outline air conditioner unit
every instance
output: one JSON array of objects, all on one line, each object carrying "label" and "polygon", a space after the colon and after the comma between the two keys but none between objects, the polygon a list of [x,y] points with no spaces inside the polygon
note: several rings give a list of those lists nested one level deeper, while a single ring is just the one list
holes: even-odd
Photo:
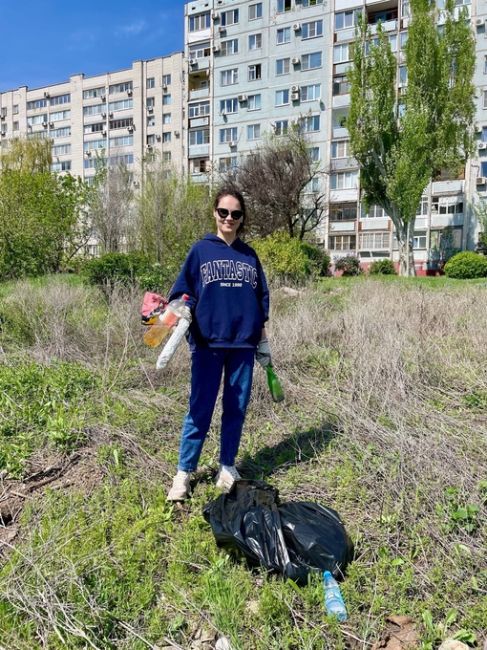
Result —
[{"label": "air conditioner unit", "polygon": [[4,120],[6,119],[6,115],[2,114],[0,116],[0,120]]},{"label": "air conditioner unit", "polygon": [[127,94],[130,98],[133,94],[133,90],[131,89],[127,89]]},{"label": "air conditioner unit", "polygon": [[300,97],[300,93],[298,92],[295,92],[291,93],[291,100],[294,101],[298,101]]},{"label": "air conditioner unit", "polygon": [[235,141],[230,141],[228,142],[229,148],[235,148],[237,146],[237,142]]},{"label": "air conditioner unit", "polygon": [[4,130],[0,131],[0,136],[2,136],[2,137],[6,136],[6,132],[7,131]]},{"label": "air conditioner unit", "polygon": [[113,112],[111,112],[108,114],[109,118],[113,118]]},{"label": "air conditioner unit", "polygon": [[129,125],[128,127],[127,125],[127,130],[130,134],[131,133],[134,131],[134,127],[133,125]]},{"label": "air conditioner unit", "polygon": [[192,66],[196,66],[198,62],[196,58],[190,58],[189,61],[189,65]]},{"label": "air conditioner unit", "polygon": [[104,129],[101,133],[101,135],[105,137],[107,135],[107,131],[105,130]]},{"label": "air conditioner unit", "polygon": [[89,151],[85,151],[85,156],[87,157],[91,157],[92,153],[92,152],[88,150]]},{"label": "air conditioner unit", "polygon": [[243,94],[239,94],[241,95],[238,95],[238,102],[242,103],[247,101],[247,95]]},{"label": "air conditioner unit", "polygon": [[175,137],[179,137],[180,136],[180,132],[179,130],[175,130],[174,133]]},{"label": "air conditioner unit", "polygon": [[54,128],[54,123],[52,122],[50,122],[49,125],[50,128]]},{"label": "air conditioner unit", "polygon": [[295,93],[299,92],[300,88],[299,85],[294,85],[292,86],[291,87],[291,93]]},{"label": "air conditioner unit", "polygon": [[294,23],[292,27],[293,29],[293,31],[299,31],[301,28],[301,24],[299,23]]},{"label": "air conditioner unit", "polygon": [[215,22],[216,21],[220,19],[220,13],[216,11],[215,10],[212,14],[212,18]]},{"label": "air conditioner unit", "polygon": [[153,113],[154,109],[152,106],[148,106],[147,108],[147,112],[149,113]]},{"label": "air conditioner unit", "polygon": [[42,125],[45,129],[46,127],[47,129],[48,123],[47,121],[43,121],[42,124]]},{"label": "air conditioner unit", "polygon": [[478,144],[478,148],[479,150],[482,149],[486,149],[487,147],[487,142],[479,142]]},{"label": "air conditioner unit", "polygon": [[476,182],[476,184],[477,186],[481,185],[485,185],[487,181],[487,179],[484,177],[477,177]]},{"label": "air conditioner unit", "polygon": [[215,54],[220,52],[221,50],[221,46],[217,45],[214,45],[213,48],[213,53],[215,53]]},{"label": "air conditioner unit", "polygon": [[226,32],[226,27],[224,26],[219,26],[218,31],[221,34],[225,34]]},{"label": "air conditioner unit", "polygon": [[106,102],[106,95],[102,94],[100,97],[102,103]]},{"label": "air conditioner unit", "polygon": [[102,112],[101,115],[101,116],[104,120],[107,116],[107,113],[106,112]]},{"label": "air conditioner unit", "polygon": [[147,144],[147,150],[150,151],[151,151],[153,147],[151,147],[153,146],[149,144],[148,146]]},{"label": "air conditioner unit", "polygon": [[50,97],[50,93],[47,91],[45,91],[44,94],[44,98],[48,98]]},{"label": "air conditioner unit", "polygon": [[163,91],[167,91],[168,86],[165,84],[163,86],[162,84],[162,89]]},{"label": "air conditioner unit", "polygon": [[300,57],[293,57],[292,60],[292,64],[295,65],[299,64],[300,62]]},{"label": "air conditioner unit", "polygon": [[156,135],[156,139],[159,143],[161,140],[162,139],[160,134],[158,134]]},{"label": "air conditioner unit", "polygon": [[476,21],[476,25],[479,26],[483,24],[484,24],[484,19],[480,18],[477,18]]},{"label": "air conditioner unit", "polygon": [[226,116],[227,112],[226,109],[222,109],[220,112],[220,113],[222,116]]}]

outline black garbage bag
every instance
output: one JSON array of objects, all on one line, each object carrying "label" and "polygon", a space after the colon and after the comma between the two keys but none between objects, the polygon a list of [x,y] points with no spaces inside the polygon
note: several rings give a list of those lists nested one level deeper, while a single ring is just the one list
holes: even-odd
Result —
[{"label": "black garbage bag", "polygon": [[338,577],[343,574],[353,555],[353,545],[338,514],[332,509],[310,502],[293,502],[280,504],[278,490],[262,481],[242,481],[235,482],[232,492],[220,496],[203,508],[204,517],[210,524],[218,545],[233,550],[240,550],[252,565],[261,565],[270,570],[278,572],[300,584],[306,584],[309,571],[328,570]]}]

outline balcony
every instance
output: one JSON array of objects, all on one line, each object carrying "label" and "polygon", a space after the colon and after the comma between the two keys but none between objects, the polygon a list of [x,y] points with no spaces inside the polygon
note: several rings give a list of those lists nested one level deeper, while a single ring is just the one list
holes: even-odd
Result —
[{"label": "balcony", "polygon": [[352,157],[345,157],[341,158],[335,158],[331,160],[330,165],[330,171],[340,171],[344,170],[357,169],[358,165],[356,160]]},{"label": "balcony", "polygon": [[335,234],[339,232],[355,232],[356,226],[356,221],[338,221],[334,222],[329,222],[329,232]]},{"label": "balcony", "polygon": [[206,117],[192,118],[189,121],[189,127],[191,128],[208,126],[209,124],[209,116],[204,116]]},{"label": "balcony", "polygon": [[349,137],[349,133],[347,128],[338,126],[334,126],[332,130],[333,139],[334,138],[347,138]]},{"label": "balcony", "polygon": [[[397,31],[398,27],[398,22],[397,18],[392,20],[380,21],[382,28],[383,32],[388,32]],[[369,24],[370,33],[373,35],[377,33],[377,24]]]},{"label": "balcony", "polygon": [[193,59],[194,58],[188,59],[188,69],[189,75],[196,72],[200,72],[203,70],[208,70],[210,65],[210,57],[201,57]]},{"label": "balcony", "polygon": [[189,158],[202,157],[209,157],[209,144],[201,144],[199,145],[189,145],[188,152]]},{"label": "balcony", "polygon": [[189,101],[193,101],[196,100],[209,98],[210,92],[209,88],[201,88],[193,90],[189,90]]},{"label": "balcony", "polygon": [[346,94],[338,95],[333,96],[332,101],[332,108],[338,108],[351,105],[350,104],[350,95],[351,94],[347,93]]},{"label": "balcony", "polygon": [[350,41],[354,40],[355,36],[355,31],[354,27],[349,29],[342,29],[335,32],[335,35],[334,40],[336,43]]}]

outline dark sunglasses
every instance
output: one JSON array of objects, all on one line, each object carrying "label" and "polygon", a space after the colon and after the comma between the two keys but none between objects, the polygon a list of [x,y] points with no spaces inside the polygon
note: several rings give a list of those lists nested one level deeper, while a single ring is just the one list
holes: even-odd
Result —
[{"label": "dark sunglasses", "polygon": [[217,212],[219,217],[223,219],[224,219],[229,216],[234,220],[238,220],[243,217],[243,211],[239,210],[235,210],[230,212],[228,209],[224,208],[216,208],[216,212]]}]

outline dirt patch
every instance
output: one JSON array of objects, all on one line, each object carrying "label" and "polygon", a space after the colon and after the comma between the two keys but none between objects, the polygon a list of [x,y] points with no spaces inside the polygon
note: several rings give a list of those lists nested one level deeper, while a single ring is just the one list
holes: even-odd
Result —
[{"label": "dirt patch", "polygon": [[391,615],[386,618],[387,626],[380,642],[376,643],[372,646],[372,650],[413,650],[419,647],[419,639],[413,619],[407,616],[399,616]]},{"label": "dirt patch", "polygon": [[86,448],[67,457],[58,455],[32,457],[28,470],[28,475],[22,480],[8,479],[0,475],[0,559],[16,540],[20,533],[19,518],[27,502],[48,486],[52,489],[70,489],[88,494],[102,481],[104,471],[96,461],[96,448]]}]

